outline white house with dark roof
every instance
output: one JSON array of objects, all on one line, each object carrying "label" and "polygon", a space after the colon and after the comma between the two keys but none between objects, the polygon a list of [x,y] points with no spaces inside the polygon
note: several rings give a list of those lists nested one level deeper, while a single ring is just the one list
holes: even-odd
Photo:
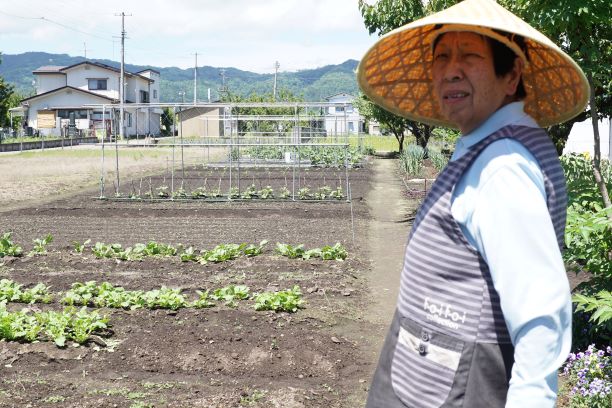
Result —
[{"label": "white house with dark roof", "polygon": [[352,134],[357,134],[365,131],[365,121],[358,111],[353,105],[354,96],[347,93],[339,93],[325,98],[326,102],[341,103],[345,106],[328,106],[325,115],[325,128],[328,135],[338,135],[347,133]]},{"label": "white house with dark roof", "polygon": [[[72,122],[80,131],[118,127],[118,112],[105,111],[101,108],[94,108],[89,105],[119,103],[120,69],[96,62],[84,61],[70,66],[43,66],[34,71],[36,91],[36,95],[22,100],[21,104],[25,111],[27,126],[45,135],[62,135]],[[124,122],[126,135],[159,134],[161,109],[148,107],[129,107],[132,103],[142,104],[159,103],[160,75],[157,71],[150,69],[136,73],[124,72],[125,92],[125,107]]]}]

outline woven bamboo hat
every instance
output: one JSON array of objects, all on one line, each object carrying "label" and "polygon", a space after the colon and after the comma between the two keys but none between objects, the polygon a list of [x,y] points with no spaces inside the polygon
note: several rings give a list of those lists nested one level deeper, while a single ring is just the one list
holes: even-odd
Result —
[{"label": "woven bamboo hat", "polygon": [[[360,62],[357,75],[360,87],[369,98],[387,110],[403,117],[433,125],[456,127],[443,117],[434,96],[431,72],[432,62],[432,44],[435,38],[443,32],[454,31],[470,31],[491,37],[505,44],[524,60],[523,80],[527,95],[525,99],[525,111],[534,118],[540,126],[546,127],[569,120],[584,110],[589,98],[589,85],[584,73],[574,60],[562,51],[548,38],[525,22],[492,0],[466,0],[447,9],[408,24],[384,35],[370,48]],[[525,54],[518,45],[510,40],[512,34],[517,34],[525,38],[526,50]],[[506,32],[509,36],[501,35],[498,31]]]}]

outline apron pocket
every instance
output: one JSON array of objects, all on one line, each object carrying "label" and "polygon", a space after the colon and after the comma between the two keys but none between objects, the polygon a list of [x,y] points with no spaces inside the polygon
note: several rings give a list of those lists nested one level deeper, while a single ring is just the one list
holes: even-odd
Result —
[{"label": "apron pocket", "polygon": [[398,338],[391,366],[391,382],[396,395],[409,407],[429,408],[440,407],[448,397],[453,383],[463,348],[462,341],[421,328],[403,318],[399,329]]}]

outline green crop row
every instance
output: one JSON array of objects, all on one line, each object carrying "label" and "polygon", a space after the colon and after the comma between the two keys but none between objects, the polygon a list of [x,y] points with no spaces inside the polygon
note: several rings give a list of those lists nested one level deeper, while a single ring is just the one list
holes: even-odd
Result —
[{"label": "green crop row", "polygon": [[[294,312],[302,305],[301,294],[299,287],[278,292],[265,292],[251,294],[249,287],[242,285],[231,285],[207,291],[197,291],[198,298],[191,302],[181,293],[181,289],[174,289],[163,286],[161,288],[148,291],[136,290],[132,291],[117,287],[108,282],[103,282],[99,284],[95,281],[76,282],[71,285],[71,289],[61,295],[60,303],[69,306],[83,306],[134,309],[142,308],[153,309],[166,309],[175,310],[188,307],[203,308],[216,306],[211,300],[222,302],[227,306],[235,307],[238,300],[255,299],[255,310],[269,310]],[[40,303],[49,303],[54,299],[48,287],[40,282],[31,289],[22,289],[22,285],[3,278],[0,282],[0,301],[5,302]]]},{"label": "green crop row", "polygon": [[[147,257],[155,256],[162,257],[172,257],[177,256],[184,262],[193,261],[205,264],[210,262],[217,263],[236,259],[241,256],[253,257],[262,254],[268,242],[266,239],[258,244],[243,243],[239,244],[220,244],[209,250],[198,250],[191,246],[186,248],[181,244],[174,246],[167,244],[150,241],[145,244],[139,242],[132,247],[124,247],[117,243],[108,244],[101,242],[97,242],[90,247],[91,240],[87,238],[85,242],[73,241],[73,248],[76,253],[82,254],[89,247],[93,255],[98,258],[107,258],[128,261],[139,261]],[[325,260],[345,260],[348,254],[345,248],[339,242],[332,246],[326,246],[305,250],[303,243],[295,246],[287,244],[277,243],[275,253],[291,258],[301,258],[305,259],[318,258]],[[0,239],[0,258],[7,256],[21,256],[23,252],[22,248],[11,240],[12,232],[5,232]],[[46,247],[54,239],[49,233],[44,239],[34,239],[34,248],[28,255],[47,253]],[[334,191],[326,191],[319,194],[329,194],[333,197]],[[309,193],[305,189],[301,189],[300,195]],[[0,297],[3,289],[0,285]]]},{"label": "green crop row", "polygon": [[245,153],[251,157],[259,159],[276,160],[282,160],[286,152],[295,153],[299,152],[300,160],[309,161],[313,166],[328,167],[344,167],[346,161],[350,167],[355,167],[360,165],[364,156],[357,148],[349,148],[348,151],[343,147],[337,146],[301,146],[299,149],[280,146],[257,146],[247,149]]},{"label": "green crop row", "polygon": [[25,341],[29,342],[45,340],[53,340],[58,347],[63,347],[68,339],[81,344],[87,342],[92,334],[107,328],[108,320],[106,316],[102,316],[96,311],[88,312],[85,307],[78,309],[71,307],[66,308],[61,312],[52,311],[40,312],[34,312],[26,309],[19,311],[11,312],[6,309],[6,301],[2,300],[0,304],[0,339],[12,341]]},{"label": "green crop row", "polygon": [[[123,197],[120,193],[115,194],[114,198],[120,198],[124,197],[132,200],[151,199],[208,199],[206,198],[216,199],[225,197],[234,200],[240,199],[245,200],[261,199],[263,200],[280,199],[285,200],[293,198],[290,190],[285,185],[276,191],[269,185],[258,189],[254,184],[250,184],[246,189],[241,192],[238,187],[231,187],[228,192],[222,192],[220,188],[209,189],[206,187],[198,187],[191,191],[186,190],[182,187],[170,193],[169,187],[165,185],[156,188],[155,192],[151,191],[141,194],[135,190]],[[345,198],[344,193],[341,187],[334,189],[327,185],[325,185],[312,192],[307,195],[297,194],[298,200],[341,200]],[[309,192],[311,188],[306,188]]]}]

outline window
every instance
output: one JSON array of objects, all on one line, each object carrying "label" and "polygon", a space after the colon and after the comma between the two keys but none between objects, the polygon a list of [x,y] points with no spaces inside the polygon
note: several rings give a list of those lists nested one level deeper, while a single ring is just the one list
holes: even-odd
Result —
[{"label": "window", "polygon": [[348,122],[348,130],[350,133],[354,133],[355,132],[354,123],[355,122]]},{"label": "window", "polygon": [[107,90],[107,80],[105,79],[88,79],[88,89],[91,90]]},{"label": "window", "polygon": [[149,97],[149,92],[141,90],[140,93],[140,103],[146,103],[150,102]]},{"label": "window", "polygon": [[57,112],[57,117],[64,119],[70,119],[70,113],[74,113],[75,120],[76,119],[87,119],[87,110],[76,110],[62,109],[58,109]]},{"label": "window", "polygon": [[153,91],[153,99],[157,99],[157,91],[155,88]]},{"label": "window", "polygon": [[124,120],[126,122],[126,126],[128,127],[132,127],[132,114],[128,112],[125,112],[124,115],[125,115]]},{"label": "window", "polygon": [[336,113],[340,113],[344,112],[344,107],[342,106],[343,107],[339,106],[337,106],[335,107],[335,111]]}]

